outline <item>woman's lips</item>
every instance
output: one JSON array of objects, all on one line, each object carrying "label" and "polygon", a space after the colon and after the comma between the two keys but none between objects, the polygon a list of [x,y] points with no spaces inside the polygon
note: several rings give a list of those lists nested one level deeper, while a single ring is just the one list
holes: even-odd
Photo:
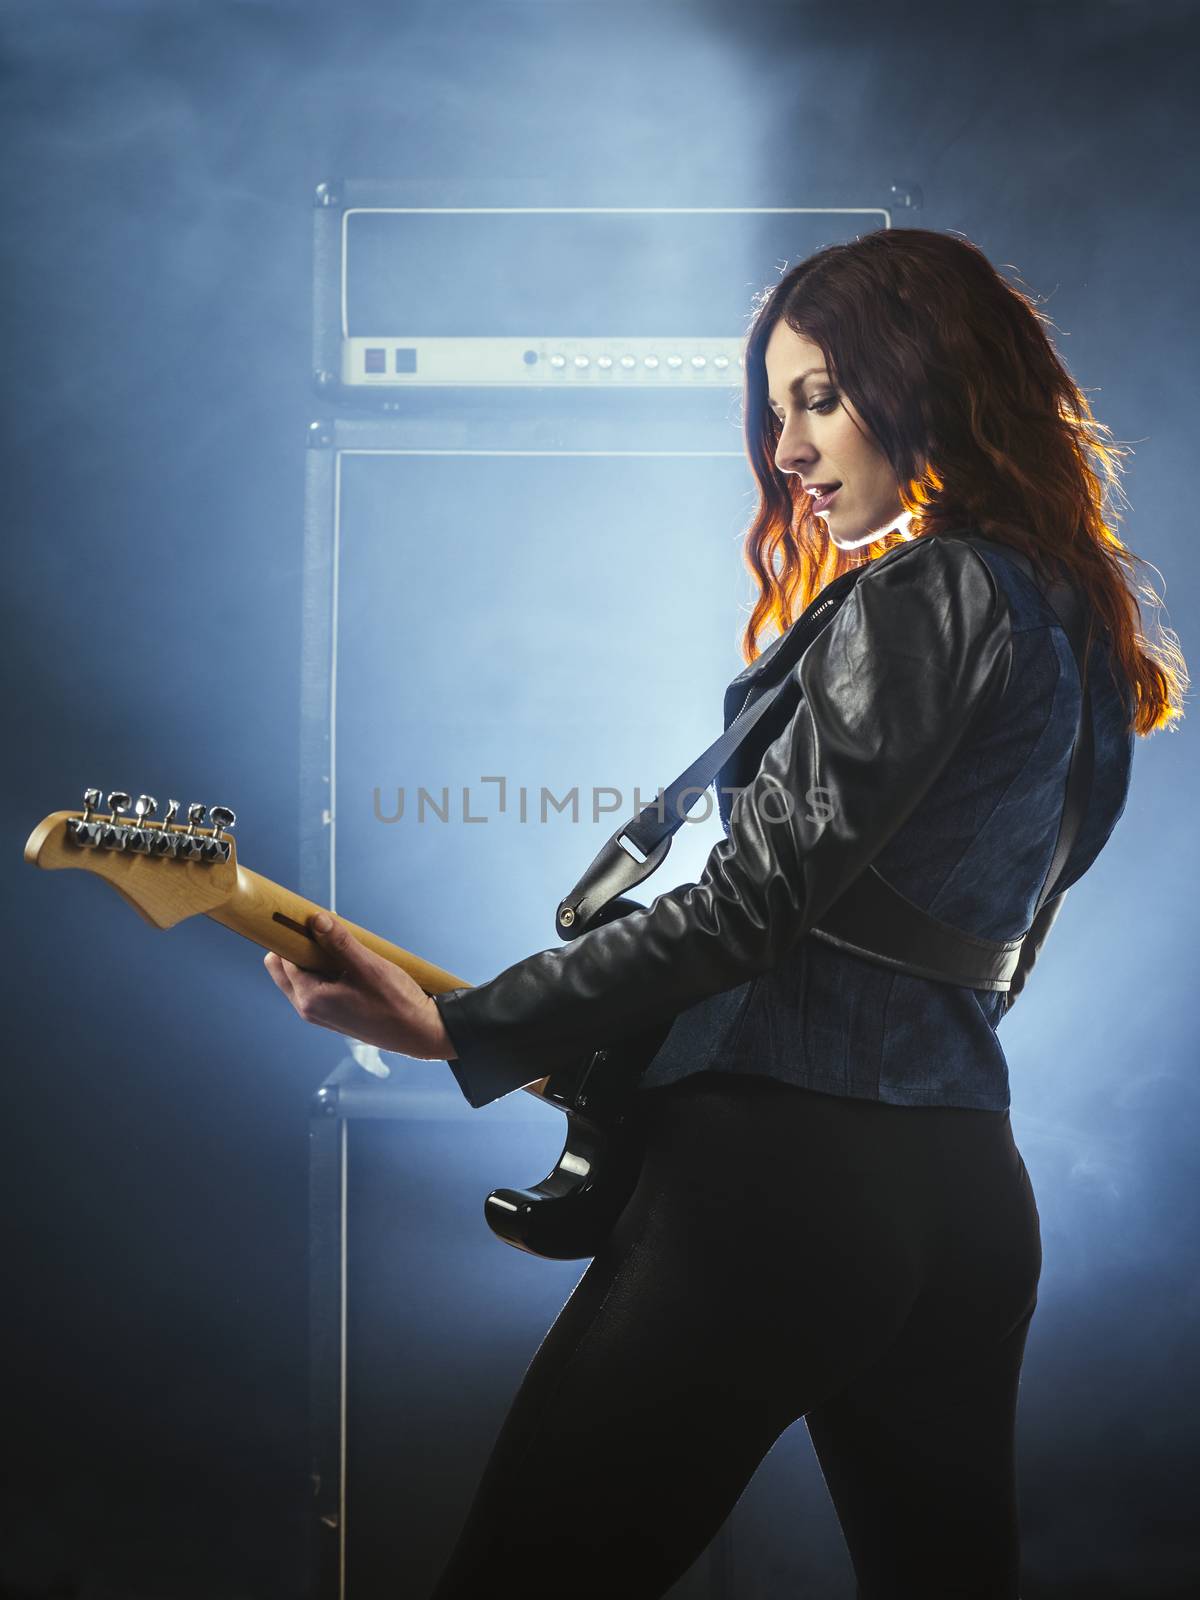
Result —
[{"label": "woman's lips", "polygon": [[829,508],[840,489],[840,483],[823,495],[814,495],[812,502],[812,511],[816,514],[823,512]]}]

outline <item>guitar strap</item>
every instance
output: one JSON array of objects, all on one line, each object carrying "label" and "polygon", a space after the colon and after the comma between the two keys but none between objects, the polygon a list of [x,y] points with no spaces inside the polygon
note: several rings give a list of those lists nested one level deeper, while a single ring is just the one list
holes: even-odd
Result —
[{"label": "guitar strap", "polygon": [[[822,915],[811,933],[868,960],[915,975],[964,987],[1008,991],[1025,935],[1009,941],[990,940],[962,931],[922,910],[869,866]],[[667,855],[672,838],[690,811],[792,681],[786,670],[780,683],[742,711],[719,738],[654,801],[616,830],[557,909],[555,929],[568,940],[637,906],[621,897],[655,871]],[[1031,925],[1057,886],[1086,811],[1091,786],[1094,750],[1087,654],[1090,639],[1085,604],[1073,586],[1060,579],[1042,581],[1027,557],[1013,547],[972,534],[962,534],[1016,563],[1039,588],[1061,622],[1072,649],[1082,688],[1080,714],[1070,760],[1064,804],[1052,859],[1030,920]],[[827,583],[813,604],[787,633],[789,660],[797,660],[834,616],[869,563]]]},{"label": "guitar strap", "polygon": [[[565,941],[617,917],[637,904],[617,899],[657,870],[668,853],[672,837],[703,794],[747,740],[751,732],[789,687],[788,673],[784,672],[781,682],[740,713],[726,730],[664,790],[661,796],[615,830],[567,896],[560,902],[556,915],[556,930]],[[854,587],[865,567],[854,569],[829,582],[787,633],[767,648],[778,657],[786,637],[789,646],[786,660],[797,659],[819,634]]]}]

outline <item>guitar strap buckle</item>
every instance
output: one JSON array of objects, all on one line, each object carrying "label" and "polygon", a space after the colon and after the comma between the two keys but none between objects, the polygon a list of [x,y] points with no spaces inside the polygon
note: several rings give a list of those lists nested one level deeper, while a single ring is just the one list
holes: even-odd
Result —
[{"label": "guitar strap buckle", "polygon": [[669,832],[645,855],[629,837],[635,818],[618,825],[574,887],[558,906],[555,920],[556,930],[565,941],[626,913],[632,907],[629,902],[622,903],[619,897],[651,875],[661,865],[671,846],[672,836]]}]

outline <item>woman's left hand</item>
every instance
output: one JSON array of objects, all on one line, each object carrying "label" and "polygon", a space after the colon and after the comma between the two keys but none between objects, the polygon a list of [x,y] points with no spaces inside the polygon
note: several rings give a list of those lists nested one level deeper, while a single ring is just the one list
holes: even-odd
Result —
[{"label": "woman's left hand", "polygon": [[304,970],[273,952],[268,952],[263,961],[271,977],[303,1020],[386,1050],[418,1059],[453,1059],[456,1052],[433,1001],[403,969],[374,954],[350,934],[343,924],[326,912],[311,917],[309,926],[319,944],[333,957],[341,970],[335,978]]}]

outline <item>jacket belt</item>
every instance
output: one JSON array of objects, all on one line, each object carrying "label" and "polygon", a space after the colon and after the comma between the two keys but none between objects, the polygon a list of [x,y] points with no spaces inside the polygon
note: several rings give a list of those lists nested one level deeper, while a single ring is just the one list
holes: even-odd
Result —
[{"label": "jacket belt", "polygon": [[976,989],[1007,991],[1019,961],[1024,935],[1002,943],[973,935],[932,916],[891,885],[872,865],[858,875],[809,933],[861,958],[918,976]]}]

